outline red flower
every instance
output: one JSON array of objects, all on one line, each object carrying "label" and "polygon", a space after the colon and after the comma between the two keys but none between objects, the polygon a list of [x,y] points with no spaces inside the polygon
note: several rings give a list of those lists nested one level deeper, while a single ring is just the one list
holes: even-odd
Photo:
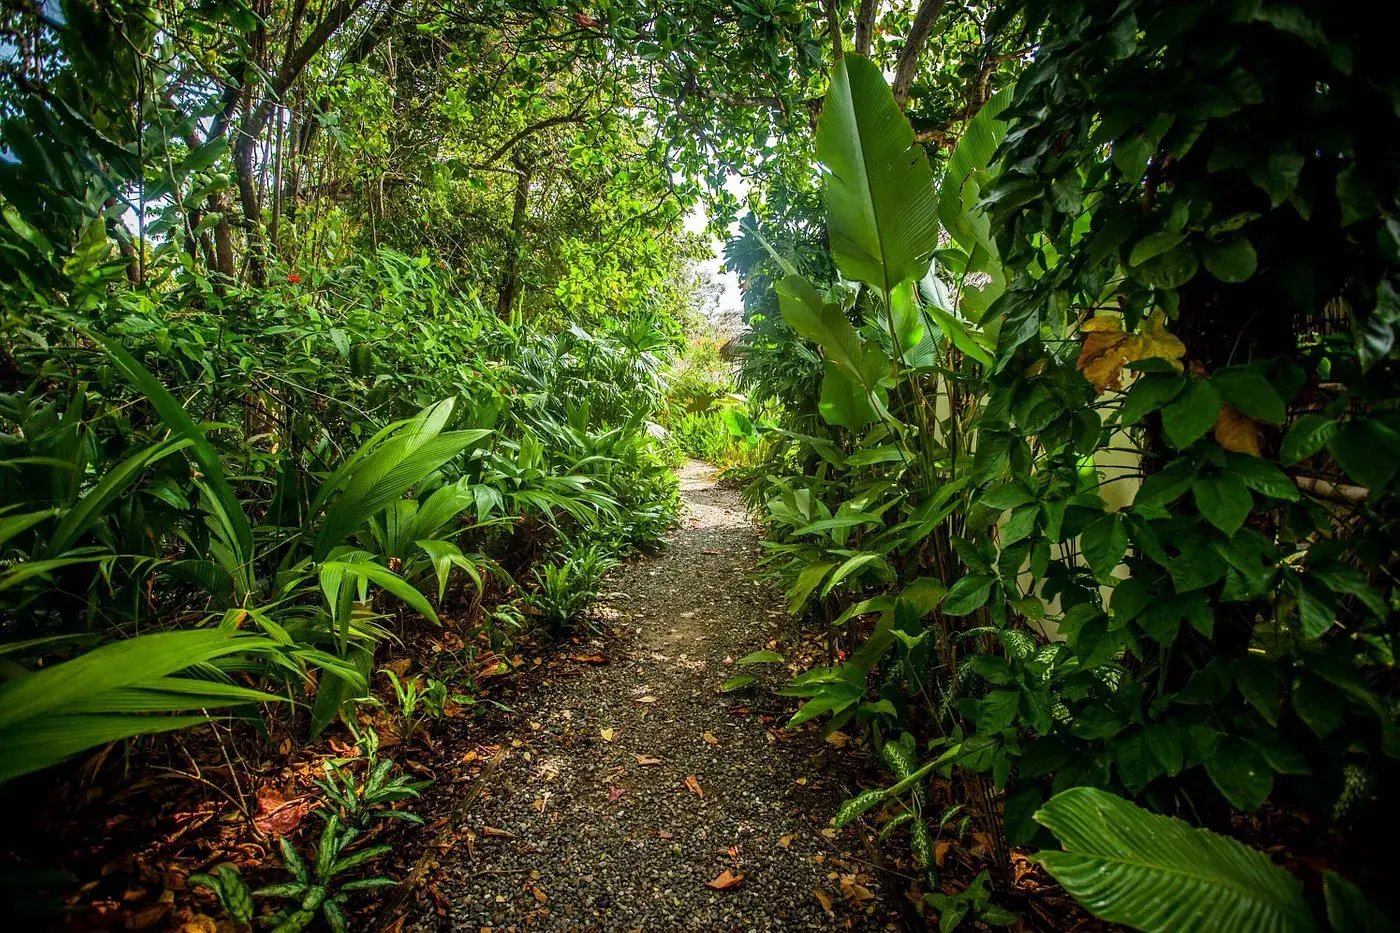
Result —
[{"label": "red flower", "polygon": [[302,281],[299,275],[295,273],[292,273],[287,276],[287,281],[291,284],[298,284]]}]

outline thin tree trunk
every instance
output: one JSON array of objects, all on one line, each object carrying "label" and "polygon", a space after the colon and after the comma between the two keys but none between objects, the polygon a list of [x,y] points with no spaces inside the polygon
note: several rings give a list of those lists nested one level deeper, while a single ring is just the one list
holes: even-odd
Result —
[{"label": "thin tree trunk", "polygon": [[854,51],[863,56],[869,56],[873,42],[874,25],[879,6],[878,0],[861,0],[856,21],[854,39]]},{"label": "thin tree trunk", "polygon": [[260,209],[254,165],[254,143],[251,137],[241,136],[234,153],[234,163],[242,210],[247,252],[247,277],[250,284],[261,287],[264,283],[263,248],[260,224]]},{"label": "thin tree trunk", "polygon": [[209,211],[220,213],[220,219],[214,226],[214,251],[216,272],[225,280],[231,282],[235,276],[234,248],[230,223],[228,215],[231,207],[226,197],[222,194],[210,195],[208,202]]},{"label": "thin tree trunk", "polygon": [[285,125],[285,113],[280,107],[276,116],[276,128],[274,136],[274,145],[273,168],[270,186],[272,197],[272,206],[269,233],[271,247],[274,252],[280,255],[280,235],[279,222],[283,207],[282,184],[284,167]]},{"label": "thin tree trunk", "polygon": [[919,62],[936,20],[944,5],[944,0],[921,0],[908,36],[896,64],[893,91],[894,99],[902,109],[907,105],[913,81],[917,74]]},{"label": "thin tree trunk", "polygon": [[507,247],[506,262],[498,297],[498,316],[502,318],[508,317],[516,299],[519,289],[519,266],[520,250],[526,220],[531,172],[521,159],[515,158],[515,163],[518,174],[515,192],[510,241]]},{"label": "thin tree trunk", "polygon": [[841,28],[840,17],[837,0],[822,0],[822,6],[824,10],[828,30],[828,34],[832,47],[832,62],[839,61],[844,55],[844,41]]}]

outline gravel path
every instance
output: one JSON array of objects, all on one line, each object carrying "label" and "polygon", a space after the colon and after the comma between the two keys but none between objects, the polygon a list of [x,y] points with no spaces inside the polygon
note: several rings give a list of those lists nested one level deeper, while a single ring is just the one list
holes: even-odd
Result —
[{"label": "gravel path", "polygon": [[784,930],[893,928],[894,905],[878,884],[853,833],[836,834],[828,819],[853,786],[828,759],[841,755],[811,729],[793,733],[780,728],[791,703],[763,692],[722,694],[718,684],[738,671],[731,662],[777,638],[786,625],[774,596],[747,578],[760,552],[737,492],[715,487],[713,469],[693,462],[680,472],[685,512],[661,556],[630,563],[611,573],[599,612],[606,624],[625,633],[570,648],[572,658],[527,692],[514,712],[502,762],[490,773],[459,830],[466,841],[445,854],[432,885],[438,913],[418,916],[410,926],[419,930]]}]

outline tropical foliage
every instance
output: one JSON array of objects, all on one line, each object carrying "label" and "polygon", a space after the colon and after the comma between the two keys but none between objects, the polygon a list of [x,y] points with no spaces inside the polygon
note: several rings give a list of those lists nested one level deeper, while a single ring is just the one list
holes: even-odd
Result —
[{"label": "tropical foliage", "polygon": [[[349,927],[349,894],[384,882],[360,872],[385,851],[363,838],[421,790],[380,748],[368,710],[383,710],[393,742],[411,743],[473,694],[478,656],[495,663],[526,639],[584,633],[605,572],[631,553],[656,548],[678,512],[674,465],[690,456],[726,467],[764,528],[763,574],[827,654],[780,690],[795,706],[788,725],[861,735],[886,775],[833,814],[838,828],[865,823],[918,876],[913,901],[941,927],[1013,923],[1025,855],[1098,917],[1145,929],[1379,929],[1395,903],[1376,859],[1397,822],[1396,566],[1400,451],[1396,327],[1400,320],[1400,77],[1384,30],[1354,9],[1316,0],[672,3],[511,0],[459,9],[415,1],[65,0],[5,7],[0,26],[0,780],[14,796],[79,772],[93,779],[225,725],[244,750],[350,735],[360,752],[325,771],[325,823],[313,846],[280,840],[285,881],[253,891],[231,863],[196,876],[235,924]],[[732,341],[701,320],[695,267],[713,233],[741,284],[743,331]],[[398,648],[439,625],[467,648],[456,672],[408,673]],[[958,875],[939,854],[976,838]],[[749,692],[759,681],[741,671],[716,689]],[[785,663],[765,650],[740,666]]]},{"label": "tropical foliage", "polygon": [[[1390,149],[1356,108],[1392,121],[1361,66],[1371,46],[1354,23],[1315,6],[1217,5],[1190,13],[1153,2],[1029,6],[1021,11],[1039,38],[1023,72],[986,98],[937,174],[877,67],[849,53],[835,63],[814,138],[823,212],[802,222],[758,212],[731,254],[748,273],[750,334],[742,379],[753,396],[782,399],[784,418],[768,431],[747,495],[769,525],[767,575],[787,591],[789,611],[825,627],[843,661],[798,675],[783,692],[804,701],[791,725],[829,716],[827,730],[857,727],[882,748],[892,782],[851,799],[837,822],[872,814],[926,872],[930,915],[967,914],[942,891],[933,851],[955,812],[974,816],[995,887],[1009,885],[1012,848],[1045,840],[1044,825],[1070,805],[1040,807],[1058,790],[1097,787],[1223,828],[1231,813],[1297,807],[1357,843],[1393,820],[1393,803],[1378,792],[1396,766],[1390,523],[1386,400],[1393,392],[1386,227],[1394,178],[1375,175]],[[1225,896],[1195,898],[1164,875],[1122,876],[1050,855],[1045,864],[1085,905],[1111,919],[1151,929],[1302,929],[1313,922],[1296,891],[1276,915],[1238,899],[1234,921],[1223,921]],[[1120,838],[1076,821],[1071,848],[1108,847],[1142,861],[1165,830]],[[1345,873],[1368,875],[1371,866],[1336,850]],[[1257,896],[1288,885],[1260,872]],[[1305,130],[1283,115],[1303,110],[1316,118]],[[823,221],[829,254],[805,230]]]}]

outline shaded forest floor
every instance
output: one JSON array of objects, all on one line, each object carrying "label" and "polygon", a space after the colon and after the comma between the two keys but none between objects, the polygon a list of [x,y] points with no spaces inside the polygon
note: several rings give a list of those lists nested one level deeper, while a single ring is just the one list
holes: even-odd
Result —
[{"label": "shaded forest floor", "polygon": [[720,684],[738,672],[737,658],[774,645],[789,625],[773,595],[749,579],[760,549],[737,492],[717,487],[713,469],[693,461],[681,473],[684,513],[661,555],[628,563],[611,574],[593,621],[603,635],[577,641],[522,682],[509,712],[495,713],[473,728],[492,742],[466,754],[480,769],[471,781],[442,782],[425,802],[439,813],[430,825],[438,835],[416,867],[415,902],[384,924],[417,930],[602,929],[878,929],[897,924],[899,894],[883,892],[873,853],[856,831],[836,832],[829,821],[840,801],[857,789],[841,740],[823,741],[815,729],[782,730],[791,704],[767,693],[721,693]]}]

